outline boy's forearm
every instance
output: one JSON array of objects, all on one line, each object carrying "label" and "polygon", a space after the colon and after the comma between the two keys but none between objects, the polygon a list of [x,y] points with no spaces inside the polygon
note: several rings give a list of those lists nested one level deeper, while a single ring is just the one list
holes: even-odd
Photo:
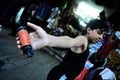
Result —
[{"label": "boy's forearm", "polygon": [[53,47],[68,48],[71,48],[73,45],[73,43],[72,43],[74,39],[67,36],[56,36],[48,35],[48,45],[46,46]]}]

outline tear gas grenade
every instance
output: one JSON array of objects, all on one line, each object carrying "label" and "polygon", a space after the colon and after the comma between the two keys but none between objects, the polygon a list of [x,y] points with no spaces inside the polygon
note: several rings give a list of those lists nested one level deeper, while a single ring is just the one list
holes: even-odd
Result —
[{"label": "tear gas grenade", "polygon": [[25,26],[20,26],[18,29],[18,35],[20,40],[21,46],[21,48],[24,54],[26,54],[27,57],[32,57],[34,53],[34,50],[32,48],[29,37],[27,29]]}]

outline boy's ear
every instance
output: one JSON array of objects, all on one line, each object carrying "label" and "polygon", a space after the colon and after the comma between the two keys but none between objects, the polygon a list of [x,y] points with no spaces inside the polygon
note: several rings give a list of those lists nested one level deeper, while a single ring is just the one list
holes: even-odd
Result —
[{"label": "boy's ear", "polygon": [[91,29],[89,26],[87,29],[87,33],[89,34]]}]

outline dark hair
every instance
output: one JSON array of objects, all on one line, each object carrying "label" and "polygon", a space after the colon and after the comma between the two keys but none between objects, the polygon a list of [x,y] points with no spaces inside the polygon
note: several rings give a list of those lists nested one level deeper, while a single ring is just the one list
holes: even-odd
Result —
[{"label": "dark hair", "polygon": [[[107,31],[108,30],[108,26],[106,22],[102,20],[98,19],[94,19],[90,21],[87,23],[86,30],[88,28],[88,27],[93,30],[94,29],[104,29],[102,30]],[[85,34],[87,33],[85,29],[85,31],[82,33]]]},{"label": "dark hair", "polygon": [[107,27],[107,23],[105,21],[97,19],[96,19],[89,21],[89,22],[86,27],[90,27],[92,30],[95,29],[105,29],[105,31]]}]

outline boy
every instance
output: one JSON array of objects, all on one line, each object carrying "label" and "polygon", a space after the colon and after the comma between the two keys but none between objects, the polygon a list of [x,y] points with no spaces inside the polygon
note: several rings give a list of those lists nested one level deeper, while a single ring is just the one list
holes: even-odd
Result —
[{"label": "boy", "polygon": [[[75,77],[81,72],[84,67],[84,66],[89,54],[89,50],[88,45],[91,43],[95,43],[102,39],[103,36],[105,32],[106,28],[106,23],[100,20],[96,19],[94,20],[92,20],[87,24],[85,33],[82,35],[77,36],[76,38],[72,38],[68,36],[54,36],[47,33],[41,27],[34,24],[28,22],[27,25],[32,28],[32,29],[36,31],[29,34],[29,35],[31,43],[33,49],[39,49],[46,46],[52,47],[67,48],[68,48],[68,51],[65,56],[62,62],[58,65],[53,68],[49,73],[47,77],[47,80],[74,80]],[[18,38],[17,39],[18,48],[21,48],[20,42]]]}]

